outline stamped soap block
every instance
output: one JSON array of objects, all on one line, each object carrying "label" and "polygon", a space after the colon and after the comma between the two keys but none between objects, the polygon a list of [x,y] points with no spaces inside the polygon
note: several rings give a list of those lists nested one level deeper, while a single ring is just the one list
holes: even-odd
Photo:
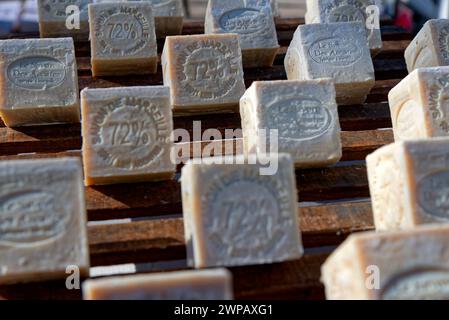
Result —
[{"label": "stamped soap block", "polygon": [[342,148],[340,136],[340,127],[333,81],[329,79],[301,81],[294,80],[254,82],[240,101],[240,113],[242,120],[243,137],[246,153],[263,153],[271,150],[267,138],[272,130],[276,130],[278,135],[278,144],[279,152],[289,153],[292,157],[296,167],[319,167],[334,164],[339,161],[342,155]]},{"label": "stamped soap block", "polygon": [[87,234],[87,225],[81,164],[78,158],[62,158],[60,159],[28,160],[13,160],[0,162],[0,284],[37,281],[67,277],[66,270],[68,266],[77,266],[83,276],[88,275],[89,263],[89,256]]},{"label": "stamped soap block", "polygon": [[[255,162],[243,161],[243,157],[239,156],[234,163],[227,161],[234,159],[220,158],[224,161],[212,163],[206,161],[202,164],[189,162],[183,167],[181,180],[184,221],[188,261],[189,265],[198,268],[218,266],[235,266],[272,263],[301,258],[303,251],[297,217],[297,195],[293,164],[290,156],[286,154],[273,154],[269,156],[260,156]],[[262,175],[260,169],[266,162],[277,163],[277,169],[273,174]]]},{"label": "stamped soap block", "polygon": [[405,51],[405,59],[409,73],[418,68],[444,66],[449,66],[449,19],[436,19],[427,21],[426,23]]},{"label": "stamped soap block", "polygon": [[88,5],[94,1],[90,0],[37,0],[40,36],[43,38],[62,37],[73,37],[74,40],[80,40],[87,41],[89,36]]},{"label": "stamped soap block", "polygon": [[157,47],[154,20],[152,6],[149,2],[143,1],[138,2],[98,3],[89,6],[90,39],[91,43],[91,59],[93,76],[103,76],[156,73],[157,69]]},{"label": "stamped soap block", "polygon": [[170,87],[172,103],[175,114],[234,112],[238,111],[239,100],[245,91],[239,35],[235,34],[216,34],[212,35],[167,36],[162,56],[163,80],[165,85]]},{"label": "stamped soap block", "polygon": [[326,298],[331,300],[449,300],[449,272],[447,267],[449,263],[449,226],[433,226],[431,227],[421,227],[415,230],[378,233],[373,232],[353,234],[329,257],[322,267],[321,274],[321,279],[325,286]]},{"label": "stamped soap block", "polygon": [[78,88],[77,67],[73,42],[72,38],[62,38],[58,39],[28,39],[6,40],[0,41],[0,115],[7,126],[34,125],[67,122],[79,122],[80,118],[79,111],[79,95]]},{"label": "stamped soap block", "polygon": [[206,12],[205,23],[205,34],[228,33],[237,33],[240,37],[240,44],[242,51],[243,67],[259,67],[272,66],[275,58],[279,49],[276,28],[271,8],[271,4],[269,0],[229,0],[225,1],[219,0],[209,0]]},{"label": "stamped soap block", "polygon": [[171,179],[175,171],[175,163],[171,161],[170,154],[173,145],[171,135],[173,129],[172,114],[170,106],[169,88],[160,86],[150,87],[127,87],[103,89],[85,89],[81,92],[82,106],[82,119],[83,153],[85,180],[86,185],[120,183]]},{"label": "stamped soap block", "polygon": [[364,25],[359,22],[350,22],[346,23],[312,24],[299,26],[288,49],[285,60],[285,64],[288,80],[309,80],[323,78],[332,78],[335,83],[338,105],[349,105],[362,104],[371,90],[375,83],[374,68],[366,38],[366,31]]},{"label": "stamped soap block", "polygon": [[182,271],[117,277],[89,280],[83,283],[83,295],[86,300],[233,300],[232,276],[230,272],[225,269],[211,269],[208,270]]},{"label": "stamped soap block", "polygon": [[319,23],[332,23],[357,21],[361,22],[365,25],[369,47],[373,57],[382,50],[382,41],[380,27],[380,15],[373,9],[375,5],[375,0],[307,0],[306,24]]}]

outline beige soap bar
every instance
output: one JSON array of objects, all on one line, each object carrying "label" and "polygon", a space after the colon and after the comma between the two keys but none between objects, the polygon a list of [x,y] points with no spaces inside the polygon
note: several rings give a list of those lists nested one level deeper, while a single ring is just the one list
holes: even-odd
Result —
[{"label": "beige soap bar", "polygon": [[433,67],[431,68],[421,68],[414,71],[389,92],[389,102],[395,137],[396,141],[411,139],[441,137],[449,137],[449,67]]},{"label": "beige soap bar", "polygon": [[61,38],[59,39],[40,39],[6,40],[0,41],[0,115],[7,126],[34,125],[67,122],[79,122],[79,99],[77,69],[73,40],[69,38]]},{"label": "beige soap bar", "polygon": [[[380,28],[377,27],[380,26],[380,18],[378,14],[376,15],[370,10],[375,4],[375,0],[307,0],[307,12],[305,18],[307,24],[318,23],[332,23],[357,21],[362,22],[365,26],[368,40],[368,44],[373,57],[382,50],[382,41]],[[368,29],[367,20],[371,25]]]},{"label": "beige soap bar", "polygon": [[325,285],[327,300],[444,300],[449,299],[449,273],[447,269],[449,262],[449,226],[433,226],[431,227],[422,227],[414,230],[379,233],[372,232],[352,235],[331,255],[322,267],[322,281]]},{"label": "beige soap bar", "polygon": [[240,111],[245,149],[247,153],[263,153],[271,150],[268,138],[271,130],[276,130],[278,135],[278,144],[279,152],[289,153],[292,157],[296,167],[319,167],[334,164],[339,161],[342,155],[342,148],[340,136],[340,127],[333,81],[329,79],[301,81],[294,80],[286,81],[275,81],[253,82],[252,86],[248,89],[240,101]]},{"label": "beige soap bar", "polygon": [[242,51],[243,65],[245,68],[250,67],[265,67],[272,66],[275,58],[279,49],[276,28],[269,0],[229,0],[225,1],[219,0],[209,0],[206,12],[205,23],[205,34],[228,33],[235,33],[240,35],[240,44]]},{"label": "beige soap bar", "polygon": [[173,144],[171,137],[173,129],[172,113],[170,106],[169,88],[160,86],[150,87],[127,87],[103,89],[85,89],[81,92],[82,106],[82,121],[83,155],[86,185],[119,183],[171,179],[174,175],[176,164],[171,161],[170,155]]},{"label": "beige soap bar", "polygon": [[157,46],[153,13],[151,4],[145,1],[140,2],[100,3],[89,5],[89,11],[91,51],[91,59],[93,76],[103,76],[156,73],[157,69]]},{"label": "beige soap bar", "polygon": [[209,35],[175,36],[167,37],[162,56],[163,79],[165,85],[170,87],[172,103],[175,114],[234,112],[238,110],[239,100],[245,91],[239,35],[235,34],[215,34]]},{"label": "beige soap bar", "polygon": [[412,41],[405,52],[405,59],[409,73],[418,68],[444,66],[449,66],[449,19],[438,19],[436,20],[429,20]]},{"label": "beige soap bar", "polygon": [[338,105],[349,105],[362,104],[371,90],[375,83],[374,69],[366,39],[366,33],[364,25],[359,22],[350,22],[348,23],[313,24],[299,26],[288,49],[285,61],[287,76],[289,80],[309,80],[323,78],[332,78],[335,83]]},{"label": "beige soap bar", "polygon": [[73,37],[74,40],[78,40],[87,41],[89,36],[88,5],[94,1],[90,0],[37,0],[40,36],[43,38],[62,37]]},{"label": "beige soap bar", "polygon": [[86,214],[81,164],[78,158],[63,158],[59,159],[0,161],[0,284],[21,282],[40,281],[56,278],[65,278],[67,266],[77,266],[83,276],[87,275],[89,267],[89,257],[86,220]]},{"label": "beige soap bar", "polygon": [[449,188],[449,138],[436,138],[422,140],[410,140],[390,145],[382,148],[367,157],[368,175],[375,223],[377,230],[406,229],[413,228],[421,224],[436,223],[449,223],[449,200],[447,196]]},{"label": "beige soap bar", "polygon": [[86,300],[233,300],[232,276],[230,272],[225,269],[211,269],[208,270],[183,271],[118,277],[106,278],[95,280],[88,280],[83,283],[83,295]]},{"label": "beige soap bar", "polygon": [[[218,266],[236,266],[273,263],[301,258],[303,251],[297,217],[297,194],[293,163],[290,156],[286,154],[273,154],[269,156],[261,156],[255,161],[244,161],[243,157],[231,158],[213,158],[214,164],[206,160],[202,163],[189,162],[183,167],[181,180],[184,221],[188,261],[189,265],[198,268]],[[269,175],[262,175],[260,169],[267,161],[274,166],[276,170]]]}]

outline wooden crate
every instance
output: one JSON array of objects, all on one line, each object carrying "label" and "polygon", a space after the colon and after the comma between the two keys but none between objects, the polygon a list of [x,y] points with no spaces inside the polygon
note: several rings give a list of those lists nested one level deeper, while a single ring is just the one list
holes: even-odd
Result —
[{"label": "wooden crate", "polygon": [[[412,36],[391,25],[391,21],[384,20],[382,29],[384,49],[374,61],[376,72],[376,85],[364,105],[339,107],[344,154],[342,162],[331,168],[296,171],[300,204],[298,212],[306,252],[302,260],[270,265],[231,268],[234,277],[235,297],[240,299],[324,299],[323,287],[320,283],[320,267],[326,258],[350,233],[369,230],[373,228],[365,163],[365,156],[380,147],[393,141],[387,97],[388,91],[406,75],[406,70],[403,53]],[[179,181],[102,186],[85,188],[89,222],[88,230],[92,268],[98,272],[98,266],[108,266],[137,263],[136,273],[149,272],[186,268],[180,188]],[[68,156],[80,156],[81,138],[79,124],[44,126],[12,129],[0,124],[0,160]],[[144,76],[92,78],[90,70],[89,43],[79,43],[77,49],[80,89],[106,87],[162,84],[161,69],[155,76]],[[0,297],[8,299],[81,299],[81,290],[66,290],[64,280],[56,281],[0,287]],[[298,24],[303,23],[303,19],[278,19],[277,28],[282,49],[272,68],[245,69],[246,86],[257,80],[277,80],[286,78],[283,61],[287,47]],[[220,115],[178,117],[174,119],[175,127],[192,130],[192,120],[202,120],[202,128],[235,129],[240,127],[239,114]],[[197,34],[203,32],[202,22],[187,22],[183,34]],[[129,272],[121,267],[114,267],[111,274]],[[11,37],[37,37],[37,34],[18,34]],[[208,144],[205,140],[190,143]],[[164,43],[159,43],[160,51]],[[126,219],[117,221],[107,220]]]}]

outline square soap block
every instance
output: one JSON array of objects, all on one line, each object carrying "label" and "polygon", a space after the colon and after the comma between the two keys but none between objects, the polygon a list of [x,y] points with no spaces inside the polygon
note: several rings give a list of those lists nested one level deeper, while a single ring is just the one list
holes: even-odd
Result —
[{"label": "square soap block", "polygon": [[69,38],[59,38],[57,39],[29,39],[7,40],[0,41],[0,115],[7,126],[35,125],[68,122],[80,122],[77,68],[73,40]]},{"label": "square soap block", "polygon": [[4,161],[0,162],[0,284],[40,281],[67,277],[66,270],[67,266],[77,266],[84,277],[88,274],[89,266],[89,251],[87,235],[87,224],[81,163],[78,158],[63,158],[59,159],[19,160]]},{"label": "square soap block", "polygon": [[[306,24],[321,23],[330,23],[358,21],[363,23],[366,27],[367,38],[369,47],[373,56],[377,55],[382,48],[382,41],[380,28],[376,28],[376,26],[380,26],[380,19],[379,15],[372,15],[368,16],[371,12],[370,8],[376,4],[376,0],[307,0],[307,12],[305,18]],[[367,19],[371,19],[368,21],[373,23],[372,27],[368,28],[367,23]]]},{"label": "square soap block", "polygon": [[374,232],[353,234],[329,257],[322,267],[322,281],[325,285],[326,299],[332,300],[449,300],[449,273],[446,268],[449,263],[449,226],[433,226],[431,227],[422,227],[414,230],[379,233]]},{"label": "square soap block", "polygon": [[72,37],[76,41],[87,41],[89,36],[88,5],[94,1],[91,0],[37,0],[39,27],[41,38],[64,37]]},{"label": "square soap block", "polygon": [[235,33],[240,35],[240,44],[242,51],[243,65],[245,68],[250,67],[265,67],[272,66],[275,58],[279,49],[276,28],[271,8],[271,4],[269,0],[229,0],[225,1],[217,0],[209,0],[206,12],[205,23],[205,34],[230,33]]},{"label": "square soap block", "polygon": [[415,70],[390,91],[389,96],[389,102],[395,138],[396,141],[411,139],[442,137],[449,137],[449,67],[434,67],[430,68],[422,68]]},{"label": "square soap block", "polygon": [[154,18],[151,3],[144,1],[138,2],[100,3],[89,5],[90,38],[91,46],[91,54],[92,72],[93,76],[105,76],[156,73],[158,60]]},{"label": "square soap block", "polygon": [[177,114],[234,112],[238,111],[239,100],[245,91],[241,53],[238,34],[216,34],[212,35],[167,36],[162,56],[163,80],[165,85],[170,87],[173,111]]},{"label": "square soap block", "polygon": [[373,212],[376,229],[381,230],[410,229],[422,224],[437,223],[447,223],[449,219],[449,202],[447,195],[449,188],[449,138],[435,138],[422,140],[410,140],[396,143],[382,148],[367,157],[368,174]]},{"label": "square soap block", "polygon": [[435,19],[427,21],[423,27],[409,45],[405,52],[405,59],[409,73],[418,68],[444,66],[449,66],[449,19]]},{"label": "square soap block", "polygon": [[85,89],[81,92],[82,100],[82,117],[83,155],[86,185],[121,183],[157,180],[173,179],[176,166],[170,155],[173,144],[171,137],[173,129],[172,115],[170,105],[169,88],[160,86],[153,86],[149,87],[126,87],[103,89]]},{"label": "square soap block", "polygon": [[299,26],[288,49],[285,60],[285,68],[289,80],[310,80],[322,78],[332,78],[335,83],[338,105],[350,105],[363,104],[375,83],[374,68],[366,38],[366,31],[364,25],[359,22],[349,22],[346,23],[312,24]]},{"label": "square soap block", "polygon": [[[297,215],[298,210],[296,184],[293,163],[290,156],[286,154],[273,154],[269,156],[262,156],[247,161],[241,156],[234,158],[212,158],[201,163],[189,162],[183,167],[181,180],[184,221],[188,263],[197,268],[220,266],[235,266],[265,264],[297,259],[302,256],[303,251]],[[260,170],[267,162],[277,165],[277,170],[270,175],[262,175]]]},{"label": "square soap block", "polygon": [[207,270],[182,271],[118,277],[105,278],[85,281],[83,284],[83,295],[85,300],[233,300],[232,275],[227,269],[212,269]]},{"label": "square soap block", "polygon": [[295,80],[254,82],[241,99],[240,106],[244,143],[246,153],[264,153],[270,151],[270,146],[267,140],[271,130],[277,130],[278,136],[278,148],[280,153],[289,153],[292,157],[296,167],[318,167],[334,164],[342,158],[342,148],[340,134],[340,126],[333,82],[330,78],[318,80],[299,81]]}]

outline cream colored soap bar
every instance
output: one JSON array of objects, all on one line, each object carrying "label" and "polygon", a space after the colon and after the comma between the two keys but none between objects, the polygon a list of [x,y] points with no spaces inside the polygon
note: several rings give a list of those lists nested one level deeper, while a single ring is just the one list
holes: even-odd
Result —
[{"label": "cream colored soap bar", "polygon": [[449,272],[447,268],[449,261],[449,226],[433,226],[431,227],[423,227],[413,230],[396,232],[378,233],[372,232],[352,235],[331,255],[322,267],[322,281],[325,285],[327,299],[332,300],[442,300],[449,299]]},{"label": "cream colored soap bar", "polygon": [[200,35],[167,37],[162,56],[162,61],[164,84],[170,87],[172,103],[175,114],[230,112],[237,112],[239,100],[245,91],[239,36],[235,34],[216,34],[214,35]]},{"label": "cream colored soap bar", "polygon": [[333,78],[336,86],[337,101],[338,105],[351,105],[363,103],[375,83],[374,69],[366,39],[366,33],[364,25],[359,22],[351,22],[347,23],[313,24],[299,26],[289,47],[285,60],[285,64],[288,80],[309,80],[323,78]]},{"label": "cream colored soap bar", "polygon": [[157,46],[153,13],[151,4],[142,0],[141,2],[107,3],[101,3],[89,5],[89,11],[91,50],[91,59],[93,76],[103,76],[156,73],[157,69]]},{"label": "cream colored soap bar", "polygon": [[[200,164],[190,161],[183,167],[181,180],[184,221],[188,261],[190,266],[200,268],[218,266],[235,266],[272,263],[301,258],[303,251],[297,217],[297,196],[295,176],[291,157],[286,154],[274,154],[270,156],[260,156],[256,164],[243,163],[243,157],[231,158],[214,158],[215,164],[206,161]],[[278,165],[277,170],[270,175],[261,175],[260,168],[269,161]]]},{"label": "cream colored soap bar", "polygon": [[41,39],[7,40],[0,41],[0,115],[7,126],[34,125],[67,122],[79,122],[79,95],[78,88],[77,67],[73,42],[72,38],[62,38],[58,39]]},{"label": "cream colored soap bar", "polygon": [[85,89],[81,92],[82,100],[82,121],[83,155],[86,185],[171,179],[175,171],[175,163],[171,161],[170,155],[173,144],[171,137],[173,129],[172,115],[170,105],[169,88],[160,86],[151,87],[127,87],[103,89]]},{"label": "cream colored soap bar", "polygon": [[[379,14],[375,15],[372,9],[375,5],[375,0],[307,0],[306,24],[319,23],[331,23],[357,21],[361,22],[366,26],[366,30],[369,46],[372,56],[375,56],[382,48],[382,41],[380,27],[380,19]],[[372,24],[368,28],[367,21]]]},{"label": "cream colored soap bar", "polygon": [[275,58],[279,49],[276,28],[269,0],[229,0],[225,1],[219,0],[209,0],[206,12],[205,23],[205,34],[228,33],[234,33],[239,34],[244,67],[261,67],[272,66]]},{"label": "cream colored soap bar", "polygon": [[405,59],[409,73],[418,68],[444,66],[449,66],[449,19],[439,19],[437,20],[429,20],[423,27],[405,51]]},{"label": "cream colored soap bar", "polygon": [[230,272],[225,269],[212,269],[210,270],[184,271],[153,274],[128,276],[107,278],[95,280],[89,280],[83,283],[83,295],[86,300],[233,300],[232,277]]},{"label": "cream colored soap bar", "polygon": [[449,67],[436,67],[432,68],[421,68],[414,71],[389,92],[389,101],[395,137],[396,141],[421,138],[449,137]]},{"label": "cream colored soap bar", "polygon": [[94,1],[90,0],[37,0],[40,36],[43,38],[60,37],[73,37],[74,40],[80,40],[87,41],[89,36],[88,5]]},{"label": "cream colored soap bar", "polygon": [[390,145],[382,148],[367,157],[368,174],[375,225],[378,230],[405,229],[413,228],[421,224],[436,223],[449,223],[449,200],[447,196],[449,189],[449,138],[437,138],[427,140],[411,140]]},{"label": "cream colored soap bar", "polygon": [[247,153],[263,153],[269,151],[270,147],[268,139],[271,130],[276,130],[278,135],[278,144],[279,152],[290,153],[297,167],[319,167],[334,164],[339,161],[342,155],[342,149],[340,135],[340,127],[335,95],[334,85],[332,79],[322,79],[320,80],[298,81],[294,80],[288,81],[275,81],[253,82],[252,86],[248,89],[240,101],[240,110],[245,148]]},{"label": "cream colored soap bar", "polygon": [[88,275],[89,261],[86,214],[81,164],[78,158],[62,158],[60,159],[0,161],[0,284],[36,281],[67,277],[66,270],[68,266],[77,266],[83,276]]}]

